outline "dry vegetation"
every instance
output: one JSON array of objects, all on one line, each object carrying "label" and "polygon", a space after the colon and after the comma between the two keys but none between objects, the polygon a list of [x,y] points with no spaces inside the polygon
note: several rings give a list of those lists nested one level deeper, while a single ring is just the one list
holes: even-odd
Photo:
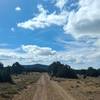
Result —
[{"label": "dry vegetation", "polygon": [[28,85],[31,84],[36,83],[38,79],[39,79],[41,74],[39,73],[37,73],[33,72],[35,73],[22,74],[18,75],[14,75],[12,76],[14,83],[15,84],[5,83],[0,83],[0,100],[11,100],[12,97],[16,94],[20,93],[20,91],[22,91],[24,89],[28,88]]},{"label": "dry vegetation", "polygon": [[56,81],[50,80],[49,76],[47,75],[49,74],[44,73],[35,85],[36,87],[36,89],[32,88],[34,87],[34,85],[30,85],[30,88],[26,89],[19,94],[21,95],[17,95],[12,99],[15,100],[75,100],[70,94],[69,95],[67,91],[66,91],[59,85],[58,84]]},{"label": "dry vegetation", "polygon": [[68,92],[74,97],[77,99],[75,100],[100,100],[100,77],[97,78],[89,77],[85,79],[67,79],[66,81],[66,79],[62,81],[59,81],[59,84]]},{"label": "dry vegetation", "polygon": [[[27,74],[21,74],[16,76],[12,76],[13,80],[14,80],[15,84],[5,83],[1,83],[0,86],[0,100],[12,100],[11,98],[14,97],[13,100],[96,100],[100,100],[100,77],[95,78],[91,77],[87,77],[86,79],[81,78],[79,79],[72,79],[56,78],[54,77],[51,81],[50,78],[47,74],[35,73],[29,73]],[[41,79],[40,77],[41,75]]]}]

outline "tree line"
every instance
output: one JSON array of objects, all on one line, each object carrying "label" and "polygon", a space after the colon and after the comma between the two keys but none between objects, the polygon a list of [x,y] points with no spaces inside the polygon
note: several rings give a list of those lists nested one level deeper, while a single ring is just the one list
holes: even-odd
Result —
[{"label": "tree line", "polygon": [[62,64],[59,62],[53,62],[50,66],[49,64],[48,72],[51,77],[55,76],[56,77],[72,78],[78,78],[79,75],[82,75],[84,79],[85,78],[88,76],[92,77],[96,77],[100,76],[100,69],[96,69],[92,67],[90,67],[87,69],[82,69],[76,70],[71,68],[71,66]]},{"label": "tree line", "polygon": [[55,77],[53,76],[58,77],[71,78],[78,78],[76,72],[68,65],[61,64],[60,62],[53,62],[50,66],[49,64],[48,72],[51,77]]},{"label": "tree line", "polygon": [[13,81],[11,75],[14,74],[20,74],[24,71],[24,67],[23,67],[17,62],[15,63],[11,66],[4,67],[4,66],[1,62],[0,65],[0,82],[8,82],[13,83]]},{"label": "tree line", "polygon": [[54,62],[46,67],[47,69],[45,70],[41,68],[40,70],[39,68],[35,70],[30,70],[30,71],[22,65],[17,62],[15,63],[11,66],[4,67],[4,66],[1,62],[0,65],[0,82],[10,82],[12,83],[13,81],[11,77],[12,74],[16,74],[14,75],[20,74],[24,72],[30,72],[34,71],[33,72],[35,71],[42,72],[44,71],[45,72],[46,70],[51,77],[56,77],[71,78],[78,78],[78,75],[83,75],[85,79],[87,76],[96,77],[100,76],[100,69],[96,69],[92,67],[87,68],[89,69],[84,69],[76,70],[72,68],[70,67],[72,66],[70,66],[66,64],[67,65],[62,64],[58,61],[56,62]]}]

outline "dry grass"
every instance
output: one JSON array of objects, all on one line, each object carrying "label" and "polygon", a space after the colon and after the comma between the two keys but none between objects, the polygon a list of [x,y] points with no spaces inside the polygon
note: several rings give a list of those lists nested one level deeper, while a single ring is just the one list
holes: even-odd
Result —
[{"label": "dry grass", "polygon": [[76,100],[100,100],[100,77],[96,78],[93,78],[89,77],[85,79],[66,79],[66,80],[59,83],[62,87],[76,98]]},{"label": "dry grass", "polygon": [[20,91],[22,91],[24,89],[28,88],[28,85],[34,83],[36,83],[38,79],[39,79],[41,74],[40,73],[36,73],[32,72],[34,73],[22,74],[15,76],[16,75],[12,76],[12,77],[14,81],[14,84],[6,83],[0,83],[0,100],[11,100],[12,97],[16,94],[20,93]]},{"label": "dry grass", "polygon": [[[14,96],[13,100],[32,100],[33,98],[35,93],[38,93],[35,91],[39,88],[40,92],[39,93],[41,97],[43,91],[44,91],[44,96],[42,96],[41,98],[45,96],[46,94],[47,92],[47,96],[48,100],[66,100],[66,98],[72,98],[74,97],[75,100],[100,100],[100,76],[99,78],[95,78],[89,77],[85,79],[65,79],[55,78],[54,80],[50,80],[48,75],[43,73],[44,77],[41,82],[41,84],[37,84],[38,82],[36,81],[40,78],[41,74],[39,73],[31,73],[29,74],[23,74],[16,76],[12,76],[13,79],[16,84],[2,83],[0,85],[0,100],[12,100],[10,99]],[[41,87],[43,83],[46,83],[43,86],[45,87]],[[46,89],[46,93],[45,92]],[[16,94],[18,95],[15,95]],[[71,99],[72,100],[74,99]]]}]

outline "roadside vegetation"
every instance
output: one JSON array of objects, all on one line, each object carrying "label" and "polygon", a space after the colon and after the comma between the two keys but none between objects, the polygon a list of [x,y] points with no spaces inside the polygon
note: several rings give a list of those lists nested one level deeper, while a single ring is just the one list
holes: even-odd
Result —
[{"label": "roadside vegetation", "polygon": [[96,69],[92,67],[90,67],[87,69],[82,69],[76,70],[71,68],[71,66],[62,64],[59,62],[53,62],[50,66],[49,64],[48,71],[49,75],[52,77],[57,77],[70,78],[80,78],[77,76],[83,76],[83,78],[86,78],[88,76],[92,77],[96,77],[100,76],[100,69]]},{"label": "roadside vegetation", "polygon": [[[20,93],[20,91],[24,90],[22,89],[27,89],[27,87],[28,85],[36,83],[37,81],[40,77],[42,72],[44,72],[48,73],[52,80],[55,76],[55,78],[65,79],[69,80],[69,79],[73,80],[72,79],[76,80],[77,84],[78,82],[77,88],[80,87],[80,83],[85,82],[84,80],[88,80],[88,77],[94,77],[96,78],[100,76],[100,69],[96,69],[92,67],[87,68],[89,69],[84,69],[76,70],[72,68],[70,67],[72,66],[62,64],[59,62],[54,62],[51,64],[47,66],[48,65],[35,64],[37,65],[31,65],[31,67],[29,68],[16,62],[17,63],[15,63],[11,66],[4,67],[4,66],[1,62],[0,65],[0,100],[11,100],[12,97],[16,94]],[[82,77],[82,81],[77,81],[81,78],[79,77]],[[75,87],[73,86],[69,86],[73,89]],[[65,85],[67,86],[67,82]],[[87,81],[86,84],[88,83]],[[38,65],[38,69],[37,67]],[[71,82],[70,80],[69,82]],[[35,67],[32,67],[33,66]]]},{"label": "roadside vegetation", "polygon": [[40,78],[41,74],[37,72],[27,72],[29,73],[24,72],[22,66],[18,66],[20,65],[17,63],[15,63],[12,67],[12,69],[10,66],[6,67],[5,68],[1,62],[0,65],[0,100],[11,100],[15,94],[19,94],[21,90],[22,91],[23,89],[27,89],[28,87],[28,85],[33,84],[35,84],[39,78]]},{"label": "roadside vegetation", "polygon": [[61,64],[60,62],[55,62],[50,65],[49,66],[48,71],[50,76],[53,77],[55,76],[56,77],[71,78],[78,78],[78,77],[75,71],[68,65]]},{"label": "roadside vegetation", "polygon": [[42,75],[40,73],[34,72],[32,73],[31,71],[31,73],[15,75],[11,75],[12,79],[14,83],[14,84],[6,82],[2,83],[0,83],[0,100],[11,100],[11,97],[12,99],[15,94],[19,94],[21,90],[22,92],[23,89],[27,89],[28,87],[28,85],[35,84],[40,77]]}]

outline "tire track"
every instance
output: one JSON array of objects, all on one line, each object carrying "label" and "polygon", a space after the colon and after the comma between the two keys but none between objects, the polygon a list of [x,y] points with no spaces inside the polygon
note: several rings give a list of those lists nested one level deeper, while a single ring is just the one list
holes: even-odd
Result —
[{"label": "tire track", "polygon": [[33,98],[33,100],[47,100],[47,89],[45,77],[46,76],[42,75],[37,84],[37,89]]},{"label": "tire track", "polygon": [[76,100],[68,93],[66,93],[68,92],[64,90],[61,86],[56,83],[58,82],[52,81],[51,82],[51,83],[53,87],[55,90],[59,95],[60,96],[62,97],[62,100]]}]

